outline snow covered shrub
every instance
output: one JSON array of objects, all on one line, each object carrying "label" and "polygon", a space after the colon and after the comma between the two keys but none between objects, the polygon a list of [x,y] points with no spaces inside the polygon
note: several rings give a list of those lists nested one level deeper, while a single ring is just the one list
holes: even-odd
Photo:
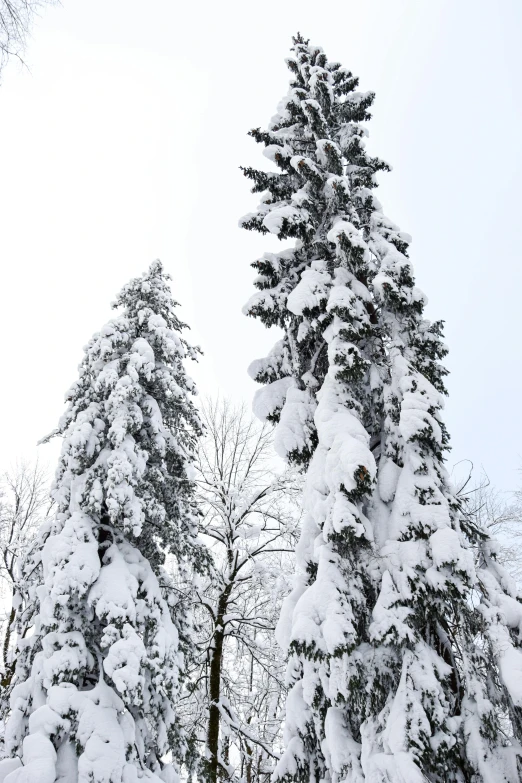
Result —
[{"label": "snow covered shrub", "polygon": [[[133,783],[137,781],[174,781],[176,762],[183,754],[183,738],[176,725],[174,706],[184,662],[178,638],[184,619],[168,601],[169,583],[162,566],[166,551],[198,568],[205,562],[197,539],[197,514],[194,503],[194,447],[201,428],[192,400],[194,387],[183,366],[186,358],[196,359],[196,351],[185,341],[162,264],[158,261],[142,276],[125,285],[114,306],[123,310],[87,344],[78,379],[67,394],[68,406],[54,435],[62,435],[63,443],[53,491],[57,513],[41,532],[38,544],[31,554],[31,574],[40,571],[39,583],[29,594],[22,584],[19,594],[35,601],[36,612],[19,611],[17,659],[5,740],[9,758],[0,764],[0,779],[10,783]],[[161,760],[171,750],[174,766]]]},{"label": "snow covered shrub", "polygon": [[370,783],[516,783],[521,779],[522,699],[522,607],[514,584],[497,562],[494,544],[483,529],[463,514],[443,463],[449,440],[441,415],[445,394],[442,325],[424,319],[425,296],[416,286],[407,248],[411,239],[386,218],[374,193],[377,172],[390,168],[365,150],[366,122],[374,93],[357,91],[358,79],[298,34],[287,62],[292,75],[290,88],[266,130],[250,131],[276,169],[270,172],[244,169],[262,199],[258,209],[241,220],[243,227],[294,241],[292,246],[255,261],[257,290],[245,308],[246,313],[284,332],[267,358],[254,361],[249,372],[263,387],[255,394],[254,411],[277,425],[274,442],[279,453],[307,470],[302,536],[297,551],[298,571],[294,593],[288,598],[279,625],[279,638],[286,638],[289,654],[285,752],[274,774],[277,781]]}]

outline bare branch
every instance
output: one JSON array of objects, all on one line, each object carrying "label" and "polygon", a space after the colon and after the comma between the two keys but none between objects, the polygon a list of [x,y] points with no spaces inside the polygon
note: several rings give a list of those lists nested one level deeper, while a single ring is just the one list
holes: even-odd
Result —
[{"label": "bare branch", "polygon": [[34,19],[45,5],[54,4],[59,0],[0,0],[0,72],[11,58],[17,59],[20,63],[24,64],[23,56],[25,51],[27,42]]}]

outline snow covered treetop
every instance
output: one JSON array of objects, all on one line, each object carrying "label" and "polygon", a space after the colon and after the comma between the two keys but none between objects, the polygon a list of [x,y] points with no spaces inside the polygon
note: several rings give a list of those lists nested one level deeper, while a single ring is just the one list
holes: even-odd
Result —
[{"label": "snow covered treetop", "polygon": [[[318,442],[314,417],[318,391],[324,383],[328,366],[327,347],[336,316],[344,321],[343,336],[363,351],[370,363],[374,383],[382,385],[386,346],[396,345],[400,351],[410,350],[412,362],[442,391],[445,369],[438,363],[446,351],[440,339],[440,324],[432,325],[422,318],[425,296],[416,288],[408,255],[409,237],[386,218],[374,193],[377,172],[391,168],[365,150],[366,127],[375,93],[357,91],[358,79],[346,68],[328,60],[323,50],[297,35],[287,62],[291,75],[290,86],[267,130],[253,129],[249,134],[264,147],[264,154],[275,166],[275,172],[246,168],[243,173],[253,182],[252,192],[262,194],[259,206],[239,222],[243,228],[276,235],[281,241],[293,240],[293,245],[276,253],[268,252],[252,264],[258,273],[254,283],[257,290],[245,307],[245,314],[260,319],[265,326],[279,326],[285,333],[266,358],[251,363],[250,375],[265,387],[259,391],[254,408],[278,426],[275,445],[281,455],[298,464],[307,464]],[[336,360],[345,366],[344,375],[361,371],[364,363],[352,353]],[[365,402],[370,418],[372,402],[373,391]]]},{"label": "snow covered treetop", "polygon": [[69,507],[72,477],[82,475],[80,494],[92,514],[108,514],[110,522],[136,537],[143,536],[144,520],[148,523],[147,557],[156,564],[164,559],[163,549],[175,549],[178,554],[190,554],[190,543],[196,535],[196,515],[192,505],[192,466],[195,438],[202,429],[192,398],[196,390],[183,365],[185,358],[196,359],[198,350],[189,345],[182,335],[185,325],[177,317],[166,274],[160,261],[154,261],[146,273],[124,286],[112,307],[123,309],[123,314],[107,323],[88,343],[79,371],[79,378],[67,394],[68,405],[56,432],[64,436],[62,458],[57,472],[55,493],[60,512]]}]

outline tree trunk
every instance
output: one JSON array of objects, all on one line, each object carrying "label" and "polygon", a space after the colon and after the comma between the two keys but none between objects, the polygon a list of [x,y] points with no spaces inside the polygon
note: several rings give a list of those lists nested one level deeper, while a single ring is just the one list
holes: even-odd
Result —
[{"label": "tree trunk", "polygon": [[209,679],[209,689],[210,701],[207,740],[208,755],[207,768],[208,783],[217,783],[219,767],[219,742],[220,716],[219,703],[220,699],[223,653],[223,646],[225,635],[223,624],[223,618],[227,610],[232,584],[229,584],[219,598],[218,607],[218,612],[216,616]]},{"label": "tree trunk", "polygon": [[4,669],[0,683],[2,688],[6,688],[10,685],[13,672],[13,666],[8,663],[8,656],[11,637],[11,629],[15,619],[16,613],[12,602],[12,606],[5,634],[2,653],[3,653],[3,669]]},{"label": "tree trunk", "polygon": [[246,769],[246,783],[252,783],[253,755],[252,751],[252,747],[245,740],[245,751],[248,758]]},{"label": "tree trunk", "polygon": [[[253,749],[251,745],[245,741],[245,746],[246,752],[248,759],[246,770],[246,783],[252,783],[253,757]],[[253,657],[250,662],[250,693],[253,689],[253,682],[254,662]],[[250,725],[252,716],[250,715],[247,722],[247,725]],[[254,635],[254,641],[257,637],[257,633],[255,630]]]}]

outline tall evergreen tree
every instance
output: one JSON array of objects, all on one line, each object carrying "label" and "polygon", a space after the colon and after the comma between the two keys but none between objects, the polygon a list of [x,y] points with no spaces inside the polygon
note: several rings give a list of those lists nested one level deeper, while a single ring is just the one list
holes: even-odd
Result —
[{"label": "tall evergreen tree", "polygon": [[[33,592],[38,612],[19,612],[33,628],[20,627],[17,661],[5,742],[10,757],[0,764],[0,779],[12,783],[126,783],[174,780],[175,761],[183,754],[183,739],[177,728],[173,706],[185,663],[180,643],[185,618],[168,602],[169,582],[162,567],[166,551],[197,568],[205,563],[197,537],[198,516],[194,501],[194,447],[202,426],[191,398],[196,390],[183,365],[185,358],[196,359],[196,351],[185,341],[162,264],[158,261],[142,276],[125,285],[114,305],[124,312],[106,325],[87,345],[77,381],[69,390],[67,409],[55,433],[64,437],[53,493],[58,510],[51,524],[42,531],[38,547],[31,554],[31,573],[40,568],[41,582]],[[170,749],[174,755],[174,766],[161,760]]]},{"label": "tall evergreen tree", "polygon": [[289,651],[286,750],[275,772],[277,781],[346,781],[350,783],[516,783],[521,777],[522,703],[522,605],[511,580],[497,563],[493,541],[463,511],[443,465],[449,439],[441,417],[446,371],[439,362],[446,354],[440,323],[430,324],[423,316],[425,297],[415,284],[408,252],[409,238],[385,217],[374,193],[377,173],[389,167],[365,151],[365,127],[374,94],[357,92],[358,79],[298,34],[287,62],[293,80],[267,131],[250,131],[277,168],[274,172],[243,170],[263,199],[256,211],[241,220],[244,228],[295,240],[291,248],[265,255],[253,264],[259,273],[246,313],[283,330],[283,337],[267,357],[251,364],[251,375],[264,386],[256,394],[255,409],[277,425],[276,445],[280,455],[307,468],[302,536],[298,548],[298,580],[280,621],[279,638],[286,636]]}]

